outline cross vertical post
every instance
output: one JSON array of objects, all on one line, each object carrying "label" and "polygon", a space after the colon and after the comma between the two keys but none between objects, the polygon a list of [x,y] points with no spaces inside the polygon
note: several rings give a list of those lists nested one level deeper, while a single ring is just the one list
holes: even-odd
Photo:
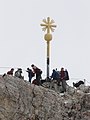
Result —
[{"label": "cross vertical post", "polygon": [[54,31],[53,27],[56,27],[56,25],[53,25],[54,21],[55,20],[50,20],[50,17],[47,17],[47,19],[43,19],[44,24],[39,24],[44,27],[41,29],[44,31],[48,30],[47,31],[47,32],[44,37],[45,41],[46,39],[47,45],[47,80],[49,78],[49,74],[50,64],[50,42],[52,39],[52,34],[50,34],[50,30],[51,32],[55,32]]}]

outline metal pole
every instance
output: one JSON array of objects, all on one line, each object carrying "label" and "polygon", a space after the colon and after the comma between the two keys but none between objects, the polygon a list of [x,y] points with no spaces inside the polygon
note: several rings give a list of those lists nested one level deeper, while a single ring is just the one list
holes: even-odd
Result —
[{"label": "metal pole", "polygon": [[47,41],[47,78],[49,78],[49,74],[50,62],[50,43],[51,42]]}]

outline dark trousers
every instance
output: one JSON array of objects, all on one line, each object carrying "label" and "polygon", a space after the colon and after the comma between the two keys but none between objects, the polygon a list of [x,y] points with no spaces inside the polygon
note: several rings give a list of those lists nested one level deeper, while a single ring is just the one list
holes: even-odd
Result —
[{"label": "dark trousers", "polygon": [[36,74],[36,79],[39,85],[41,84],[40,78],[41,80],[41,74]]},{"label": "dark trousers", "polygon": [[63,79],[61,82],[62,82],[62,91],[65,92],[66,92],[66,80]]},{"label": "dark trousers", "polygon": [[29,81],[31,84],[31,79],[33,78],[29,77]]}]

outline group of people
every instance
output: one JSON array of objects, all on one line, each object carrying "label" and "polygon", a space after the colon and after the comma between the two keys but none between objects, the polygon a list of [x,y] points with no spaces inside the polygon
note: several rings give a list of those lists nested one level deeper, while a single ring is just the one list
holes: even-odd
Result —
[{"label": "group of people", "polygon": [[[40,82],[42,71],[41,69],[37,67],[33,64],[31,65],[31,69],[29,68],[28,67],[26,71],[28,74],[29,82],[31,83],[32,78],[35,76],[36,76],[35,81],[34,79],[32,83],[35,84],[40,85]],[[11,75],[17,77],[21,79],[24,79],[24,76],[22,74],[22,69],[20,68],[18,68],[15,72],[14,74],[14,68],[12,68],[6,73],[9,75]],[[3,78],[5,75],[4,73]]]},{"label": "group of people", "polygon": [[40,85],[41,84],[40,81],[42,77],[41,78],[42,70],[33,64],[31,65],[32,69],[28,68],[27,69],[26,73],[27,71],[28,73],[29,81],[31,84],[31,80],[35,75],[36,77],[32,82],[33,84]]},{"label": "group of people", "polygon": [[[66,92],[66,88],[67,84],[66,81],[69,80],[69,75],[67,69],[65,69],[62,67],[59,72],[57,69],[57,68],[52,70],[52,73],[50,77],[49,78],[50,81],[56,81],[57,85],[62,87],[62,91],[60,92]],[[42,75],[41,77],[42,73],[42,70],[33,64],[32,63],[31,68],[27,68],[27,70],[25,70],[28,74],[29,82],[36,85],[42,85],[43,83],[44,82],[45,82],[49,79],[42,80]],[[14,72],[14,68],[11,68],[7,73],[3,75],[3,77],[7,74],[7,75],[11,75],[17,77],[21,79],[24,79],[24,76],[22,74],[22,70],[23,69],[19,68]],[[73,87],[77,87],[76,88],[80,86],[81,84],[85,84],[86,83],[80,80],[79,82],[75,83],[73,81]],[[32,78],[35,77],[35,78],[32,82]]]},{"label": "group of people", "polygon": [[[64,71],[64,67],[63,69],[62,67],[60,71],[57,71],[57,69],[53,69],[52,73],[50,77],[51,80],[56,80],[57,81],[57,85],[59,86],[62,85],[62,92],[66,92],[66,81],[69,80],[69,75],[67,70],[65,69]],[[41,79],[42,77],[41,78],[42,72],[42,70],[33,64],[32,63],[31,68],[27,68],[27,70],[25,70],[28,74],[29,82],[31,83],[32,82],[32,84],[41,85],[42,83]],[[9,75],[15,75],[13,76],[17,77],[21,79],[24,79],[24,76],[22,74],[22,70],[23,69],[19,68],[14,72],[14,68],[10,68],[12,69],[6,73]],[[32,81],[32,78],[34,77],[36,78]]]},{"label": "group of people", "polygon": [[63,66],[60,71],[57,71],[57,69],[53,69],[52,74],[51,76],[50,76],[52,80],[56,80],[57,81],[57,85],[60,86],[61,84],[62,88],[62,91],[60,92],[66,92],[66,85],[67,85],[66,81],[69,80],[69,75],[67,69],[64,70]]},{"label": "group of people", "polygon": [[[24,76],[22,76],[22,69],[20,68],[18,68],[15,72],[14,74],[14,68],[11,68],[7,73],[7,75],[11,75],[17,77],[21,79],[24,79]],[[3,76],[4,77],[6,74],[3,75]]]}]

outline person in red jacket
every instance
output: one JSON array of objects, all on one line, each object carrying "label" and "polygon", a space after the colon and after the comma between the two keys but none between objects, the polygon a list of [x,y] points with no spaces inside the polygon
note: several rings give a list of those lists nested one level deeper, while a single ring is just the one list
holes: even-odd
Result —
[{"label": "person in red jacket", "polygon": [[65,68],[61,68],[60,75],[60,79],[62,83],[62,92],[66,92],[66,79],[65,81],[66,75],[64,69]]},{"label": "person in red jacket", "polygon": [[33,71],[36,75],[36,79],[40,86],[41,73],[42,75],[42,70],[37,67],[33,64],[31,66],[33,70]]},{"label": "person in red jacket", "polygon": [[13,75],[14,69],[15,68],[11,68],[11,70],[6,73],[9,75]]}]

